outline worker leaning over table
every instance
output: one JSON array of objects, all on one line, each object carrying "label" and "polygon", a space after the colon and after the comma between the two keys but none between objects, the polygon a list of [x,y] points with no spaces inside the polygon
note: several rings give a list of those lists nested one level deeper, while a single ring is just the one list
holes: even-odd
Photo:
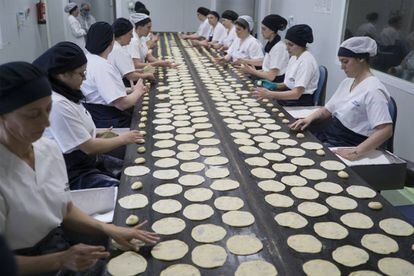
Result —
[{"label": "worker leaning over table", "polygon": [[150,65],[158,67],[176,67],[177,65],[169,61],[165,60],[161,60],[154,57],[148,49],[146,42],[147,42],[146,38],[151,31],[152,26],[152,22],[150,17],[146,14],[142,13],[133,13],[130,15],[130,19],[135,25],[135,29],[136,37],[132,38],[127,48],[130,54],[133,59],[135,68],[142,68],[147,65]]},{"label": "worker leaning over table", "polygon": [[185,34],[181,35],[181,38],[186,39],[195,40],[204,39],[208,38],[208,37],[210,33],[211,27],[209,23],[207,18],[208,14],[211,11],[207,8],[203,7],[199,7],[197,10],[197,17],[199,21],[201,21],[196,33],[191,34],[187,35]]},{"label": "worker leaning over table", "polygon": [[51,89],[47,76],[34,65],[24,62],[13,62],[0,65],[0,156],[0,213],[0,234],[4,236],[11,249],[15,251],[19,274],[39,274],[43,275],[60,270],[69,270],[80,271],[92,267],[99,259],[108,257],[105,247],[71,243],[67,236],[68,230],[84,234],[109,236],[119,243],[133,250],[137,249],[130,240],[137,239],[150,243],[156,243],[159,237],[155,234],[141,229],[146,222],[137,226],[126,228],[100,222],[85,214],[72,203],[64,161],[61,151],[54,142],[42,136],[43,132],[49,125],[49,114],[52,107]]},{"label": "worker leaning over table", "polygon": [[[266,79],[273,82],[282,83],[284,80],[285,73],[289,62],[289,54],[285,43],[278,34],[278,31],[282,31],[286,28],[288,21],[284,18],[275,14],[269,14],[262,21],[261,33],[264,39],[268,40],[264,48],[265,54],[264,59],[253,60],[251,59],[242,59],[242,65],[238,68],[243,72],[249,74],[256,79]],[[254,66],[261,66],[262,70],[257,70]]]},{"label": "worker leaning over table", "polygon": [[307,117],[299,120],[292,124],[291,128],[298,130],[303,130],[309,126],[312,122],[331,119],[322,131],[316,132],[316,136],[326,145],[332,147],[352,147],[337,150],[336,153],[345,158],[350,160],[354,160],[379,147],[392,136],[393,128],[392,119],[388,108],[390,96],[385,87],[378,78],[373,75],[369,67],[369,59],[377,54],[377,43],[372,39],[368,37],[353,37],[343,42],[340,47],[338,52],[338,56],[342,68],[347,76],[339,85],[335,93],[324,107],[319,109]]},{"label": "worker leaning over table", "polygon": [[251,35],[254,25],[253,19],[249,16],[245,15],[242,15],[235,21],[237,38],[233,42],[227,52],[227,55],[223,57],[219,57],[214,60],[219,63],[230,62],[236,65],[240,65],[243,59],[262,60],[264,56],[263,53],[262,46],[256,38]]},{"label": "worker leaning over table", "polygon": [[227,10],[222,13],[221,19],[222,17],[222,25],[225,27],[226,31],[226,35],[220,41],[212,43],[212,47],[216,49],[221,52],[227,50],[231,45],[236,38],[237,37],[236,30],[234,23],[237,19],[239,17],[237,13],[231,10]]},{"label": "worker leaning over table", "polygon": [[137,131],[130,131],[113,138],[99,138],[102,133],[97,133],[95,125],[89,113],[82,105],[83,96],[80,87],[84,79],[87,60],[85,54],[76,44],[69,42],[60,42],[49,49],[32,63],[48,73],[48,78],[52,88],[53,107],[50,113],[50,126],[46,129],[44,136],[57,142],[64,156],[71,190],[102,187],[118,186],[123,164],[123,160],[104,154],[110,151],[128,144],[137,142],[144,137]]},{"label": "worker leaning over table", "polygon": [[130,21],[124,18],[119,18],[115,20],[112,26],[114,32],[115,40],[113,48],[111,52],[108,57],[108,61],[115,67],[123,79],[125,84],[126,82],[129,86],[133,86],[133,83],[139,80],[140,78],[154,80],[154,73],[141,73],[136,70],[134,65],[133,60],[126,47],[130,43],[134,27]]},{"label": "worker leaning over table", "polygon": [[275,99],[281,106],[310,106],[314,105],[313,99],[313,95],[317,88],[319,77],[319,68],[316,60],[307,48],[307,44],[313,42],[313,33],[311,27],[305,24],[301,24],[290,27],[285,35],[285,39],[288,51],[291,56],[289,60],[285,75],[284,82],[277,85],[277,91],[270,91],[267,89],[259,87],[252,93],[260,99],[263,98]]},{"label": "worker leaning over table", "polygon": [[121,76],[117,70],[107,59],[113,48],[114,40],[114,36],[112,26],[105,22],[97,22],[91,26],[87,35],[86,48],[88,51],[87,56],[86,79],[82,82],[81,90],[85,96],[85,101],[84,106],[90,113],[97,128],[107,128],[111,127],[120,128],[129,128],[131,124],[132,108],[140,97],[149,90],[143,84],[142,80],[138,81],[136,85],[131,88],[125,88]]},{"label": "worker leaning over table", "polygon": [[207,16],[208,21],[211,27],[210,32],[207,38],[201,41],[193,41],[194,46],[195,45],[199,45],[207,47],[211,47],[212,46],[216,43],[223,40],[227,35],[226,29],[220,21],[220,15],[215,11],[210,11]]}]

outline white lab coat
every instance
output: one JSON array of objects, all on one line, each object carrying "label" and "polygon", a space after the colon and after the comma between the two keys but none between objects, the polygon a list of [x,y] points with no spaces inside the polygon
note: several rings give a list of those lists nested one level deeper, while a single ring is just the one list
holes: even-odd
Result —
[{"label": "white lab coat", "polygon": [[225,46],[230,47],[233,42],[237,37],[236,33],[236,29],[234,25],[233,26],[230,30],[227,30],[227,33],[225,37],[220,41],[219,42],[220,44]]},{"label": "white lab coat", "polygon": [[347,78],[341,82],[334,94],[325,106],[331,114],[337,118],[343,125],[354,132],[368,137],[373,133],[376,126],[392,122],[388,107],[389,94],[385,87],[376,76],[370,76],[357,85],[351,92],[350,90],[354,80],[353,78]]},{"label": "white lab coat", "polygon": [[227,57],[228,57],[235,61],[238,59],[260,59],[264,57],[261,43],[255,38],[251,35],[250,35],[242,41],[241,39],[237,37],[233,42],[229,49],[228,48]]},{"label": "white lab coat", "polygon": [[76,44],[83,49],[85,49],[85,41],[86,31],[82,28],[80,23],[73,15],[69,15],[67,18],[67,31],[66,36],[67,34],[66,40],[72,42]]},{"label": "white lab coat", "polygon": [[317,63],[313,55],[308,51],[306,51],[301,54],[299,58],[293,55],[290,59],[286,70],[284,82],[289,89],[293,89],[297,87],[304,87],[305,90],[303,94],[313,94],[317,87],[319,79],[319,68]]},{"label": "white lab coat", "polygon": [[205,19],[199,26],[199,27],[196,33],[200,36],[205,38],[208,39],[208,37],[211,31],[211,27],[209,23],[208,24],[208,19]]},{"label": "white lab coat", "polygon": [[267,72],[273,69],[278,69],[279,71],[279,76],[285,74],[288,65],[289,59],[289,54],[287,50],[286,44],[281,40],[273,46],[269,52],[265,54],[263,61],[262,68],[264,72]]},{"label": "white lab coat", "polygon": [[123,77],[127,74],[135,71],[135,69],[133,61],[131,56],[126,47],[121,46],[120,42],[115,41],[114,44],[113,50],[111,52],[108,57],[108,61],[117,69],[121,76],[122,77]]},{"label": "white lab coat", "polygon": [[227,35],[227,31],[226,29],[221,22],[218,22],[214,28],[212,26],[210,32],[209,37],[212,37],[211,41],[213,42],[217,42],[221,41],[225,39]]}]

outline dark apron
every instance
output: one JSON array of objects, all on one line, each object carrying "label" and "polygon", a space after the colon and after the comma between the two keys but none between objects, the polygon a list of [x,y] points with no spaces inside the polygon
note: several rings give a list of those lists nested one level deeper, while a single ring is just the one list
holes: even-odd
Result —
[{"label": "dark apron", "polygon": [[274,80],[273,81],[273,82],[278,83],[283,83],[285,78],[285,74],[277,76],[276,76]]},{"label": "dark apron", "polygon": [[282,106],[312,106],[314,105],[313,100],[313,94],[302,94],[300,98],[297,100],[277,100],[277,103],[281,105]]},{"label": "dark apron", "polygon": [[322,143],[329,147],[355,147],[364,141],[369,137],[354,132],[343,125],[336,117],[332,117],[325,127],[322,130],[315,133],[314,134]]},{"label": "dark apron", "polygon": [[0,275],[8,275],[13,276],[18,275],[16,262],[12,252],[7,245],[6,242],[2,236],[0,236]]},{"label": "dark apron", "polygon": [[70,189],[74,190],[92,188],[118,186],[123,164],[123,160],[107,155],[101,155],[97,156],[93,155],[89,155],[80,150],[76,150],[70,153],[64,154],[65,164],[66,164],[69,180]]},{"label": "dark apron", "polygon": [[103,105],[99,104],[83,103],[84,107],[88,110],[91,115],[94,122],[97,128],[108,128],[112,127],[117,128],[130,128],[131,122],[132,113],[132,109],[128,110],[122,111],[112,106]]}]

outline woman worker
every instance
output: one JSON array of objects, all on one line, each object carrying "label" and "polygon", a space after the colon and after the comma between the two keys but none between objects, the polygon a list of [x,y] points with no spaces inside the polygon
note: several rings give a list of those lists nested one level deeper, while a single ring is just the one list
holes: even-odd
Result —
[{"label": "woman worker", "polygon": [[87,32],[82,27],[80,23],[76,18],[77,17],[78,17],[80,12],[77,4],[73,2],[71,2],[65,6],[64,10],[67,14],[68,12],[67,23],[67,40],[72,42],[76,44],[82,48],[83,50],[85,47],[85,37]]},{"label": "woman worker", "polygon": [[229,62],[233,62],[233,64],[240,65],[240,60],[247,59],[255,59],[253,60],[263,59],[263,54],[262,47],[259,41],[251,35],[251,31],[253,30],[254,24],[253,20],[250,16],[242,15],[235,21],[237,38],[233,42],[227,52],[227,55],[223,57],[219,57],[214,60],[219,63]]},{"label": "woman worker", "polygon": [[[272,82],[282,83],[284,80],[284,75],[286,71],[289,60],[289,54],[285,42],[281,40],[278,31],[282,31],[286,28],[288,21],[284,18],[275,14],[269,14],[262,21],[261,31],[264,38],[268,41],[264,49],[265,55],[263,60],[258,60],[242,59],[242,66],[239,67],[241,71],[252,76],[256,79],[266,79]],[[263,70],[257,70],[254,66],[261,66]]]},{"label": "woman worker", "polygon": [[226,29],[220,21],[220,15],[215,11],[210,11],[207,16],[208,21],[210,25],[211,26],[209,35],[205,40],[199,41],[193,41],[193,44],[208,47],[210,47],[222,40],[224,40],[227,35]]},{"label": "woman worker", "polygon": [[208,8],[203,7],[199,7],[197,10],[197,17],[200,22],[201,20],[201,22],[196,33],[185,35],[186,34],[181,35],[181,38],[185,39],[196,40],[202,39],[206,39],[210,33],[211,26],[210,25],[208,21],[207,16],[210,11]]},{"label": "woman worker", "polygon": [[312,29],[307,25],[301,24],[290,27],[285,35],[285,39],[288,51],[291,56],[286,71],[284,81],[283,83],[277,85],[277,91],[270,91],[264,88],[256,88],[253,94],[260,99],[264,98],[275,99],[282,106],[313,106],[313,94],[317,88],[317,86],[319,79],[319,67],[313,55],[307,50],[306,45],[313,42],[313,36]]},{"label": "woman worker", "polygon": [[11,249],[15,251],[19,274],[41,274],[61,270],[71,270],[80,271],[92,267],[99,259],[109,257],[104,247],[81,244],[70,245],[63,229],[69,229],[83,234],[106,235],[133,250],[132,238],[154,244],[158,239],[156,234],[141,229],[145,222],[135,227],[126,228],[100,222],[88,216],[74,205],[71,200],[64,160],[58,146],[52,141],[42,136],[43,132],[49,125],[49,113],[52,107],[51,88],[46,75],[34,65],[24,62],[12,62],[0,66],[0,153],[0,172],[2,176],[0,180],[0,234],[5,237]]},{"label": "woman worker", "polygon": [[226,28],[226,36],[221,40],[216,43],[212,43],[213,48],[217,49],[220,51],[224,51],[228,49],[236,38],[237,37],[236,33],[236,29],[234,23],[237,19],[239,17],[237,13],[231,10],[227,10],[223,12],[221,17],[223,26]]},{"label": "woman worker", "polygon": [[46,130],[44,135],[48,138],[56,141],[64,155],[71,190],[101,187],[118,186],[120,174],[123,164],[122,160],[104,154],[117,148],[132,143],[138,142],[143,138],[138,131],[130,131],[113,138],[98,138],[95,125],[90,115],[83,106],[81,102],[84,97],[80,89],[83,80],[87,60],[85,54],[76,44],[69,42],[60,42],[48,50],[32,63],[47,72],[49,81],[53,90],[52,94],[53,108],[50,113],[50,126]]},{"label": "woman worker", "polygon": [[131,124],[131,108],[135,105],[137,101],[147,90],[141,79],[136,85],[127,90],[123,84],[121,75],[107,59],[113,48],[114,41],[113,37],[114,35],[111,25],[105,22],[98,22],[93,24],[88,32],[87,36],[86,49],[90,52],[85,56],[87,57],[86,78],[82,84],[81,89],[86,98],[85,107],[91,114],[96,127],[101,128],[107,128],[111,127],[122,128],[129,128]]},{"label": "woman worker", "polygon": [[307,117],[297,121],[290,126],[293,130],[303,130],[309,126],[312,122],[319,121],[323,121],[331,118],[326,127],[316,134],[319,139],[328,146],[335,147],[351,147],[336,150],[337,154],[349,160],[354,160],[379,147],[392,136],[393,130],[392,119],[389,112],[388,105],[390,97],[386,89],[379,79],[372,74],[369,67],[369,59],[377,54],[377,45],[375,41],[368,37],[353,37],[343,42],[340,47],[338,52],[338,56],[342,68],[348,77],[340,83],[335,93],[325,106],[319,109]]}]

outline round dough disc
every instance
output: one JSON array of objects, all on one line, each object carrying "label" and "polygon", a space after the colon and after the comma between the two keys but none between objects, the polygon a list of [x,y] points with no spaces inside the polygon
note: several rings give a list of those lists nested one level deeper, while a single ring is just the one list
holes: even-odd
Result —
[{"label": "round dough disc", "polygon": [[271,205],[275,207],[281,207],[285,208],[290,207],[293,205],[294,201],[290,197],[283,195],[275,193],[273,193],[265,196],[265,201]]},{"label": "round dough disc", "polygon": [[379,227],[387,233],[391,235],[398,236],[409,236],[413,234],[414,233],[414,229],[412,225],[400,219],[394,218],[386,218],[388,219],[384,219],[379,222]]},{"label": "round dough disc", "polygon": [[159,186],[155,188],[154,192],[158,195],[163,197],[167,197],[176,195],[181,193],[183,189],[181,185],[171,183],[167,183]]},{"label": "round dough disc", "polygon": [[378,261],[378,267],[380,271],[387,275],[400,276],[414,275],[414,265],[411,263],[407,261],[400,258],[387,257]]},{"label": "round dough disc", "polygon": [[325,160],[327,161],[322,161],[320,164],[324,169],[332,171],[340,171],[345,169],[347,167],[344,164],[338,161],[334,160]]},{"label": "round dough disc", "polygon": [[187,218],[191,220],[199,221],[200,220],[204,220],[210,217],[214,214],[214,210],[209,205],[205,204],[193,204],[186,206],[183,211],[183,215]]},{"label": "round dough disc", "polygon": [[150,170],[148,167],[142,166],[132,166],[125,168],[124,173],[125,175],[134,177],[138,176],[142,176],[147,174],[151,171]]},{"label": "round dough disc", "polygon": [[321,252],[322,248],[322,244],[318,239],[311,235],[305,234],[296,234],[298,235],[293,235],[288,238],[287,241],[288,246],[290,247],[296,251],[302,253],[317,253]]},{"label": "round dough disc", "polygon": [[313,166],[315,163],[312,159],[304,157],[296,157],[292,159],[291,158],[291,163],[298,166]]},{"label": "round dough disc", "polygon": [[288,173],[292,173],[296,171],[297,170],[297,166],[290,163],[276,163],[272,165],[272,169],[277,172]]},{"label": "round dough disc", "polygon": [[161,219],[154,222],[151,227],[153,231],[161,235],[171,235],[176,234],[181,232],[185,229],[186,225],[184,221],[182,219],[174,217],[167,217]]},{"label": "round dough disc", "polygon": [[195,267],[191,265],[187,264],[174,264],[176,265],[172,265],[161,271],[160,276],[174,276],[178,275],[183,276],[201,276],[201,274],[199,270]]},{"label": "round dough disc", "polygon": [[184,242],[180,240],[174,239],[176,240],[171,240],[163,241],[154,246],[152,250],[151,251],[151,255],[156,259],[165,261],[169,261],[178,260],[182,258],[186,255],[189,250],[189,249],[188,245]]},{"label": "round dough disc", "polygon": [[197,148],[201,147],[197,144],[189,143],[184,143],[186,144],[181,144],[177,146],[178,150],[183,151],[195,151],[199,149]]},{"label": "round dough disc", "polygon": [[355,271],[350,273],[349,276],[382,276],[382,274],[380,274],[374,271],[366,270],[358,270],[360,271]]},{"label": "round dough disc", "polygon": [[338,240],[343,239],[348,236],[348,230],[339,224],[334,222],[317,222],[319,223],[315,223],[313,227],[315,232],[321,237],[325,238],[330,239]]},{"label": "round dough disc", "polygon": [[204,163],[208,165],[214,166],[218,166],[227,164],[229,161],[226,157],[220,156],[215,156],[213,157],[209,157],[204,160]]},{"label": "round dough disc", "polygon": [[230,175],[230,173],[228,169],[226,168],[215,167],[208,169],[205,173],[205,174],[208,178],[215,179],[224,178]]},{"label": "round dough disc", "polygon": [[309,150],[316,150],[324,148],[322,147],[324,146],[319,143],[311,142],[305,142],[301,144],[301,148],[302,147]]},{"label": "round dough disc", "polygon": [[211,185],[210,188],[217,191],[224,191],[233,190],[238,188],[240,184],[237,181],[229,179],[222,179],[214,181]]},{"label": "round dough disc", "polygon": [[114,276],[131,276],[139,274],[145,272],[147,266],[147,262],[145,258],[135,252],[128,251],[110,260],[107,265],[107,269],[110,274]]},{"label": "round dough disc", "polygon": [[194,202],[201,202],[209,200],[213,195],[213,191],[207,188],[193,188],[188,190],[184,193],[184,197],[189,201]]},{"label": "round dough disc", "polygon": [[137,209],[142,208],[148,205],[148,199],[145,195],[139,194],[135,194],[127,196],[126,196],[119,199],[118,202],[121,207],[127,209]]},{"label": "round dough disc", "polygon": [[153,164],[157,167],[164,168],[168,168],[173,167],[179,164],[179,160],[178,160],[174,158],[163,158],[158,160]]},{"label": "round dough disc", "polygon": [[318,191],[330,194],[337,194],[343,191],[343,188],[338,184],[331,182],[319,182],[313,187]]},{"label": "round dough disc", "polygon": [[252,175],[260,179],[272,179],[276,177],[276,173],[273,171],[267,168],[255,168],[251,170]]},{"label": "round dough disc", "polygon": [[360,229],[368,229],[373,228],[374,224],[371,218],[368,216],[364,214],[357,212],[350,212],[352,213],[347,213],[341,216],[340,219],[342,223],[351,228]]},{"label": "round dough disc", "polygon": [[285,155],[278,153],[271,152],[268,152],[264,153],[263,157],[271,161],[280,162],[284,161],[287,157]]},{"label": "round dough disc", "polygon": [[179,201],[172,199],[163,199],[153,203],[152,208],[155,211],[159,213],[166,214],[171,214],[180,211],[182,207],[181,203]]},{"label": "round dough disc", "polygon": [[389,237],[382,234],[365,234],[362,238],[361,240],[361,244],[367,249],[379,254],[388,254],[397,252],[399,249],[399,247],[396,241]]},{"label": "round dough disc", "polygon": [[317,169],[305,169],[300,172],[300,175],[308,179],[313,180],[322,180],[327,178],[327,173],[324,172],[324,171]]},{"label": "round dough disc", "polygon": [[296,198],[301,199],[311,200],[315,199],[319,197],[319,193],[317,191],[310,187],[292,187],[290,190],[291,192]]},{"label": "round dough disc", "polygon": [[325,206],[321,204],[314,202],[303,202],[297,206],[299,212],[310,217],[317,217],[322,216],[328,213],[329,211],[329,209]]},{"label": "round dough disc", "polygon": [[262,242],[256,237],[252,235],[236,235],[229,238],[226,243],[227,247],[231,253],[235,254],[236,255],[249,255],[254,254],[262,250],[263,246]]},{"label": "round dough disc", "polygon": [[258,185],[263,191],[268,192],[277,192],[275,193],[285,190],[285,185],[277,181],[273,180],[266,180],[258,182]]},{"label": "round dough disc", "polygon": [[307,276],[313,276],[328,275],[331,276],[340,276],[341,274],[340,270],[332,263],[328,261],[320,259],[316,259],[307,262],[303,264],[303,270]]},{"label": "round dough disc", "polygon": [[177,178],[179,176],[179,172],[177,170],[173,169],[168,169],[164,170],[157,170],[153,172],[153,177],[158,179],[165,180],[169,180]]},{"label": "round dough disc", "polygon": [[222,247],[217,245],[206,244],[204,245],[200,245],[194,248],[191,254],[192,262],[200,267],[205,268],[213,268],[222,266],[226,262],[227,256],[226,250]]},{"label": "round dough disc", "polygon": [[376,192],[372,189],[364,186],[355,185],[351,185],[346,189],[347,193],[355,197],[356,198],[366,199],[369,198],[373,198],[376,196]]},{"label": "round dough disc", "polygon": [[220,210],[227,211],[237,210],[243,207],[244,205],[244,201],[238,197],[230,196],[223,196],[216,198],[214,202],[215,207]]},{"label": "round dough disc", "polygon": [[205,181],[204,177],[199,175],[194,175],[188,174],[190,175],[186,175],[182,176],[178,179],[178,183],[184,186],[197,186],[201,184]]},{"label": "round dough disc", "polygon": [[245,159],[245,161],[248,165],[253,166],[263,167],[268,165],[269,163],[270,162],[266,159],[262,157],[253,157]]},{"label": "round dough disc", "polygon": [[207,157],[219,155],[221,152],[219,148],[213,147],[209,147],[207,148],[203,148],[200,150],[200,154],[203,156]]},{"label": "round dough disc", "polygon": [[248,226],[253,224],[255,220],[254,216],[249,212],[245,211],[230,211],[228,212],[227,212],[222,215],[222,219],[225,224],[236,227],[243,227]]},{"label": "round dough disc", "polygon": [[331,196],[326,199],[327,204],[331,206],[332,208],[340,210],[352,210],[356,208],[358,204],[357,203],[356,201],[350,198],[342,196]]},{"label": "round dough disc", "polygon": [[349,245],[345,245],[340,247],[339,247],[332,252],[332,256],[335,261],[339,263],[348,267],[353,267],[366,263],[369,259],[369,254],[364,250],[360,248],[353,246]]},{"label": "round dough disc", "polygon": [[164,150],[153,151],[151,155],[154,157],[159,158],[165,158],[174,156],[176,154],[175,151],[167,149],[162,149]]},{"label": "round dough disc", "polygon": [[278,273],[274,265],[268,262],[261,260],[253,260],[249,261],[246,261],[240,264],[237,269],[235,273],[235,276],[249,276],[253,275],[258,276],[276,276]]},{"label": "round dough disc", "polygon": [[307,180],[305,178],[295,175],[287,175],[289,176],[284,176],[281,178],[281,182],[289,186],[304,186],[307,184]]},{"label": "round dough disc", "polygon": [[222,227],[217,225],[211,224],[202,224],[193,228],[191,234],[192,238],[196,241],[202,243],[213,243],[221,240],[225,237],[227,233],[225,229]]},{"label": "round dough disc", "polygon": [[284,154],[288,156],[295,157],[299,157],[304,156],[306,152],[302,149],[298,148],[286,148],[281,152]]},{"label": "round dough disc", "polygon": [[188,163],[183,163],[180,165],[180,169],[185,172],[192,173],[198,172],[203,170],[205,167],[206,166],[202,163],[196,162],[186,162]]},{"label": "round dough disc", "polygon": [[308,223],[308,221],[302,216],[294,212],[287,212],[283,213],[280,213],[274,217],[275,220],[279,225],[295,229],[299,229],[305,227]]}]

